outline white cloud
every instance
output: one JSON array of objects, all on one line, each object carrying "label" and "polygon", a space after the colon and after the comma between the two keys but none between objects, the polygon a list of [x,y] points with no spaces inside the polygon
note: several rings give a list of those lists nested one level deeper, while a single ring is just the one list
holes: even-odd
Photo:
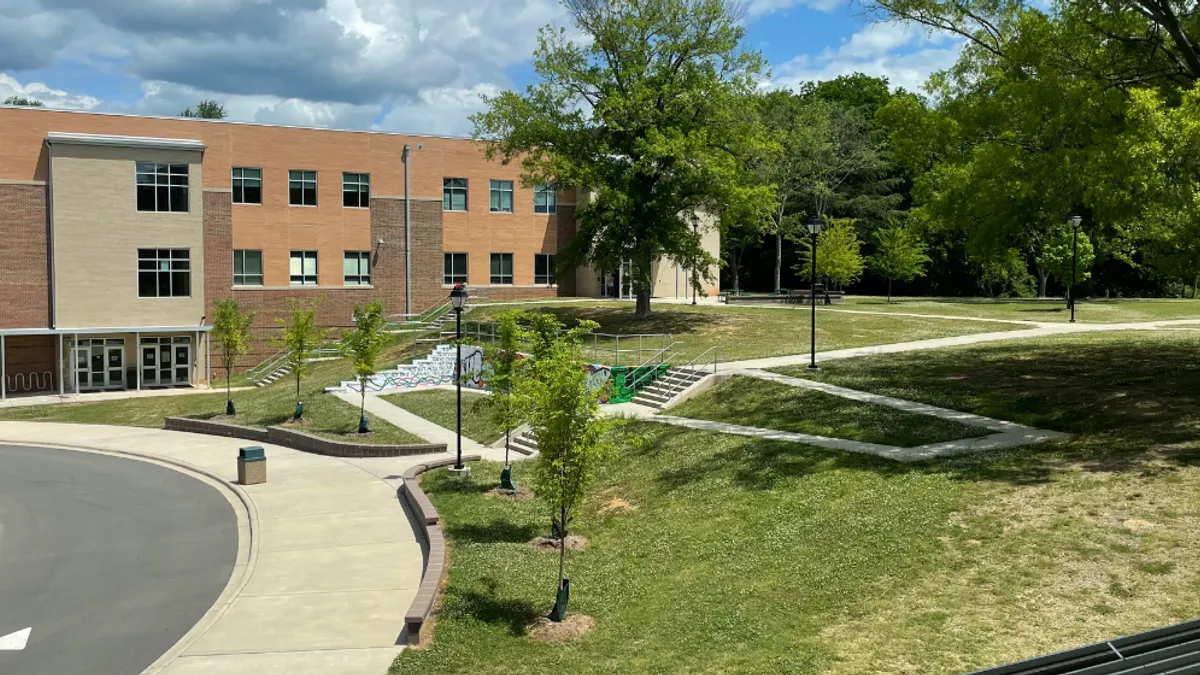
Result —
[{"label": "white cloud", "polygon": [[828,49],[818,55],[800,55],[774,68],[775,75],[769,86],[794,88],[803,82],[827,80],[857,72],[879,77],[886,77],[891,85],[913,91],[921,90],[931,74],[951,67],[956,61],[962,48],[962,43],[939,34],[930,34],[918,27],[893,22],[874,23],[854,34],[835,50]]},{"label": "white cloud", "polygon": [[473,129],[468,117],[485,109],[481,95],[496,96],[502,89],[489,83],[467,88],[449,88],[433,89],[422,92],[419,103],[399,105],[390,111],[377,127],[383,131],[408,131],[419,130],[424,133],[442,135],[469,136]]},{"label": "white cloud", "polygon": [[789,9],[794,6],[802,6],[826,13],[832,12],[838,8],[849,4],[849,0],[750,0],[745,6],[745,11],[750,18],[755,18]]},{"label": "white cloud", "polygon": [[84,95],[74,95],[62,90],[53,89],[40,82],[33,82],[23,85],[14,78],[4,73],[0,73],[0,101],[12,96],[19,96],[36,99],[44,103],[46,107],[75,110],[90,110],[99,106],[102,102],[95,97]]}]

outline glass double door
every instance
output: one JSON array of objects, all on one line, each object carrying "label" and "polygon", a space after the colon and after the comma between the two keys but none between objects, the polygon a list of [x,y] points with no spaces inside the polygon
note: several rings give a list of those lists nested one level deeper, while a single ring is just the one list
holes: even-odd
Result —
[{"label": "glass double door", "polygon": [[77,391],[117,388],[125,388],[124,355],[124,339],[92,339],[79,341],[75,348],[75,372]]},{"label": "glass double door", "polygon": [[142,386],[161,386],[184,385],[191,383],[191,338],[181,337],[177,338],[154,338],[144,339],[140,345]]}]

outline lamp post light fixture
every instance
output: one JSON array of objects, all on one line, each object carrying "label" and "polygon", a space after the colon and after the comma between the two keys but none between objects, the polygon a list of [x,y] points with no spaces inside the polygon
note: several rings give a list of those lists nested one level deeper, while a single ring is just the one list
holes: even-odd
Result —
[{"label": "lamp post light fixture", "polygon": [[[696,283],[698,279],[697,270],[693,266],[692,293],[692,301],[691,303],[693,306],[697,304],[696,293]],[[692,221],[694,233],[698,239],[699,216],[696,213],[692,213]]]},{"label": "lamp post light fixture", "polygon": [[457,449],[456,462],[453,469],[456,472],[465,473],[462,457],[462,356],[461,348],[462,332],[461,316],[464,310],[468,294],[463,285],[460,283],[455,285],[450,294],[450,301],[452,309],[456,316],[456,352],[455,375],[457,402]]},{"label": "lamp post light fixture", "polygon": [[1075,323],[1075,305],[1077,262],[1077,241],[1078,233],[1082,220],[1081,216],[1073,215],[1071,221],[1073,234],[1072,249],[1072,266],[1071,285],[1068,291],[1068,300],[1070,311],[1070,323]]},{"label": "lamp post light fixture", "polygon": [[817,274],[817,255],[818,237],[823,228],[823,221],[819,215],[815,215],[806,222],[806,226],[811,236],[811,249],[810,270],[811,274],[810,287],[811,319],[811,342],[810,349],[811,359],[807,370],[812,371],[819,370],[815,357],[816,351],[815,340],[816,318],[816,302],[817,290],[816,286]]}]

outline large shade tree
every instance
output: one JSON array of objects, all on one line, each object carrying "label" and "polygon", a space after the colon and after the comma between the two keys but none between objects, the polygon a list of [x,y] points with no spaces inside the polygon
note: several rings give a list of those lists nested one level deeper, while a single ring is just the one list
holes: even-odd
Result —
[{"label": "large shade tree", "polygon": [[521,93],[510,91],[486,99],[487,110],[473,117],[476,138],[487,141],[487,156],[520,162],[526,183],[554,182],[586,191],[577,215],[580,228],[559,262],[566,268],[587,264],[610,270],[629,260],[638,318],[649,316],[653,263],[664,255],[709,273],[717,260],[700,245],[704,231],[693,230],[691,213],[736,203],[770,212],[773,200],[771,185],[757,182],[744,169],[744,159],[770,145],[752,106],[745,105],[765,65],[760,53],[739,48],[746,29],[727,0],[563,0],[575,32],[548,27],[541,30],[533,64],[539,80]]}]

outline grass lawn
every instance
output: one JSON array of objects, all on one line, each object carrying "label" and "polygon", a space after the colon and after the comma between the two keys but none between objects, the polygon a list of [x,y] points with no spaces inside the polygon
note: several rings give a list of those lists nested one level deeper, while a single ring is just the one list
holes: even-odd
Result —
[{"label": "grass lawn", "polygon": [[[617,334],[669,333],[678,341],[685,343],[682,360],[690,360],[715,345],[721,347],[721,360],[727,361],[805,353],[809,350],[810,315],[805,307],[775,308],[725,307],[655,304],[650,319],[635,320],[631,303],[601,302],[528,304],[523,307],[550,312],[570,326],[578,319],[592,319],[600,324],[599,332]],[[1012,330],[1021,326],[1009,324],[838,313],[827,313],[817,319],[817,346],[821,351],[966,334]],[[514,308],[509,306],[484,306],[468,314],[470,320],[483,320]],[[611,342],[606,356],[603,348],[595,357],[602,362],[612,359]],[[646,349],[655,348],[647,340]]]},{"label": "grass lawn", "polygon": [[820,392],[749,377],[733,377],[713,389],[667,411],[669,415],[731,423],[741,425],[905,447],[911,447],[990,434],[988,430],[928,416],[910,413],[884,406],[859,402]]},{"label": "grass lawn", "polygon": [[[889,305],[884,297],[848,296],[842,308],[876,311],[947,315],[997,319],[1006,319],[1045,322],[1068,322],[1070,315],[1064,299],[921,298],[893,298]],[[1079,299],[1076,305],[1076,322],[1138,322],[1177,319],[1200,319],[1200,301],[1188,299]]]},{"label": "grass lawn", "polygon": [[[423,418],[447,429],[455,430],[457,422],[457,410],[456,391],[432,389],[386,395],[382,398]],[[504,436],[503,431],[493,424],[486,404],[490,398],[488,395],[463,389],[463,435],[482,444],[489,444]]]},{"label": "grass lawn", "polygon": [[[211,417],[224,413],[226,396],[222,390],[218,393],[142,398],[0,409],[0,420],[47,421],[122,425],[162,428],[165,416]],[[338,359],[313,363],[302,381],[300,398],[305,402],[305,424],[296,426],[298,430],[336,439],[379,444],[405,444],[424,443],[422,439],[375,417],[368,416],[372,433],[363,436],[357,433],[359,409],[323,392],[324,387],[352,377],[354,371],[346,361]],[[289,421],[295,408],[295,380],[289,377],[265,387],[232,393],[238,414],[229,422],[261,428]],[[411,352],[411,348],[396,347],[388,351],[381,364],[393,365]]]},{"label": "grass lawn", "polygon": [[1182,333],[1080,336],[830,363],[819,376],[830,381],[1079,434],[1070,441],[910,464],[804,446],[636,422],[645,439],[601,473],[574,530],[591,540],[588,549],[569,558],[573,610],[597,618],[592,634],[568,647],[534,643],[522,634],[527,621],[551,607],[558,556],[536,551],[524,542],[548,529],[549,511],[543,504],[496,501],[481,494],[497,482],[498,464],[478,465],[470,482],[455,482],[444,472],[429,473],[423,483],[444,519],[452,551],[449,584],[430,650],[401,653],[391,673],[797,673],[949,675],[1196,617],[1200,595],[1200,334]]}]

